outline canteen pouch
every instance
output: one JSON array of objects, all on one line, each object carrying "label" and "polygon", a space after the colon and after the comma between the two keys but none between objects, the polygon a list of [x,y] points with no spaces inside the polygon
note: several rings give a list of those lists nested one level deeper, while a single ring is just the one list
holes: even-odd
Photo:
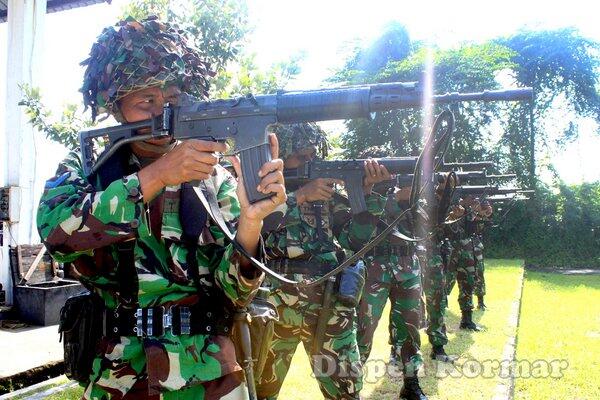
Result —
[{"label": "canteen pouch", "polygon": [[340,273],[338,281],[339,282],[337,296],[338,301],[345,306],[353,308],[357,307],[360,301],[365,283],[366,266],[362,260],[359,260],[356,264],[345,269]]},{"label": "canteen pouch", "polygon": [[88,383],[92,368],[92,364],[97,352],[97,347],[103,333],[102,320],[104,304],[96,295],[86,292],[68,298],[60,312],[59,332],[60,336],[59,340],[63,342],[65,369],[67,377],[82,383]]}]

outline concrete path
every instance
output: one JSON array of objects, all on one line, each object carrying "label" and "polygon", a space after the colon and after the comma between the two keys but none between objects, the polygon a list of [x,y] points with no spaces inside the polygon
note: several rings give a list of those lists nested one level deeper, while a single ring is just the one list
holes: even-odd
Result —
[{"label": "concrete path", "polygon": [[0,364],[0,378],[4,378],[39,367],[52,363],[55,363],[63,359],[63,350],[62,345],[59,341],[58,326],[49,326],[45,327],[27,327],[13,330],[5,329],[0,329],[0,358],[2,361]]}]

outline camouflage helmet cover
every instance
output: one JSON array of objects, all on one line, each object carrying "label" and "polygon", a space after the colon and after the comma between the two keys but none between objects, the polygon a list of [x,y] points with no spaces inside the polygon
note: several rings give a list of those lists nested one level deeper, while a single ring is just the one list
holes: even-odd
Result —
[{"label": "camouflage helmet cover", "polygon": [[315,123],[310,123],[306,123],[288,124],[289,125],[279,124],[274,124],[270,126],[269,131],[275,133],[278,139],[279,145],[279,158],[284,159],[295,153],[310,147],[315,147],[319,156],[323,157],[327,156],[328,144],[325,131]]},{"label": "camouflage helmet cover", "polygon": [[209,85],[207,78],[214,75],[208,63],[199,58],[198,51],[187,43],[183,31],[171,24],[160,22],[155,16],[139,21],[130,17],[112,26],[105,28],[92,47],[89,57],[80,64],[86,67],[83,84],[80,90],[83,94],[85,108],[91,108],[93,120],[100,114],[119,114],[115,103],[126,95],[135,91],[156,86],[164,87],[175,84],[184,92],[202,98],[207,97]]},{"label": "camouflage helmet cover", "polygon": [[375,158],[390,157],[393,152],[387,145],[379,145],[377,146],[371,146],[365,149],[358,154],[358,158],[362,159],[371,158]]}]

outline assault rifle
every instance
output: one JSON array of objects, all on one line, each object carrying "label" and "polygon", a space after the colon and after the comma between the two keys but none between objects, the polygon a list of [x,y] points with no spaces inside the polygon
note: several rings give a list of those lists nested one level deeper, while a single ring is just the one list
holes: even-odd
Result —
[{"label": "assault rifle", "polygon": [[[293,123],[370,117],[377,112],[420,107],[425,99],[422,87],[416,82],[404,83],[386,83],[315,90],[281,92],[271,95],[250,95],[234,99],[203,101],[193,101],[183,95],[177,105],[166,105],[161,115],[148,120],[111,127],[80,132],[79,136],[81,148],[84,173],[88,176],[97,174],[104,164],[123,146],[132,142],[168,137],[178,141],[192,138],[216,141],[226,141],[232,144],[232,152],[240,155],[245,187],[249,200],[255,202],[269,196],[256,191],[259,180],[257,172],[261,165],[271,158],[266,127],[274,123]],[[518,89],[486,91],[477,93],[451,93],[432,96],[431,101],[438,104],[468,101],[511,101],[532,100],[532,88],[516,88]],[[94,152],[94,139],[104,139],[106,144],[102,153],[96,158]]]},{"label": "assault rifle", "polygon": [[476,196],[484,196],[507,195],[515,194],[518,195],[525,195],[532,194],[535,192],[532,190],[511,187],[511,188],[494,186],[475,185],[471,186],[457,186],[454,191],[455,194],[461,196],[471,195]]},{"label": "assault rifle", "polygon": [[[484,171],[455,171],[456,176],[458,177],[460,183],[464,183],[472,181],[482,181],[486,182],[489,180],[514,179],[517,175],[513,174],[503,174],[489,175]],[[393,179],[381,182],[374,185],[374,190],[379,193],[383,193],[394,187],[411,187],[415,175],[411,174],[399,174]],[[438,182],[442,182],[448,174],[446,173],[436,173],[435,178]]]},{"label": "assault rifle", "polygon": [[[323,178],[331,178],[343,180],[352,212],[354,215],[367,210],[363,188],[363,182],[365,175],[364,164],[366,160],[362,159],[353,159],[351,160],[335,160],[331,161],[321,160],[314,160],[306,162],[303,166],[296,169],[286,169],[284,172],[284,177],[287,184],[295,185],[304,183],[314,179]],[[393,174],[408,174],[414,172],[417,160],[417,157],[391,157],[375,159],[380,165],[384,165],[389,172]]]},{"label": "assault rifle", "polygon": [[444,163],[440,171],[450,172],[448,171],[474,171],[483,169],[488,168],[492,168],[495,164],[491,161],[476,161],[474,162],[458,162]]}]

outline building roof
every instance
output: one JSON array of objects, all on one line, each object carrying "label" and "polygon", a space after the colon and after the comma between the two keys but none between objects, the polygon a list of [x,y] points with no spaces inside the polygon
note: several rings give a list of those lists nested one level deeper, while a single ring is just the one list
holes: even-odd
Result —
[{"label": "building roof", "polygon": [[[47,13],[57,12],[74,8],[87,6],[92,5],[97,3],[106,2],[110,4],[111,0],[47,0]],[[6,22],[7,18],[9,0],[0,0],[0,23]]]}]

